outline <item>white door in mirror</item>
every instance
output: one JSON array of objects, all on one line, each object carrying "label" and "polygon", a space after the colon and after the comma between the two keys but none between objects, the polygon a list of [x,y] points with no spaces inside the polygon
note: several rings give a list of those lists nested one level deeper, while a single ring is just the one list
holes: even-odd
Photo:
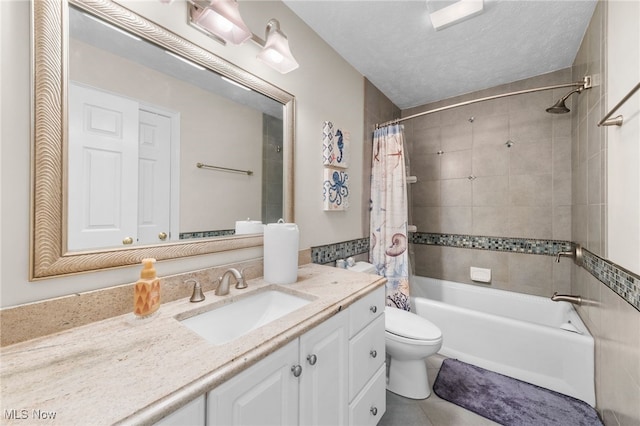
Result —
[{"label": "white door in mirror", "polygon": [[139,155],[138,234],[138,244],[155,244],[166,240],[170,229],[171,193],[171,178],[170,174],[171,166],[171,119],[166,116],[140,108],[140,115],[139,129]]},{"label": "white door in mirror", "polygon": [[68,237],[67,248],[71,251],[101,247],[111,247],[121,245],[123,241],[136,240],[137,227],[138,149],[138,102],[70,83],[69,92],[69,171]]},{"label": "white door in mirror", "polygon": [[[172,141],[172,118],[153,107],[142,106],[135,100],[72,83],[69,92],[69,162],[68,250],[72,251],[133,244],[155,244],[166,240],[171,230],[171,155]],[[178,235],[171,235],[172,240]]]}]

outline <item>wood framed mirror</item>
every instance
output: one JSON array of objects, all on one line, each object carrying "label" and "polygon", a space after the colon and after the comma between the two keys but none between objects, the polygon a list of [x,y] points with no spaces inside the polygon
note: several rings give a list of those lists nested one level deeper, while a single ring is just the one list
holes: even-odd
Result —
[{"label": "wood framed mirror", "polygon": [[[173,229],[174,238],[158,243],[143,242],[137,245],[119,247],[115,245],[81,247],[69,247],[70,193],[70,156],[69,93],[74,84],[70,78],[70,8],[90,15],[194,64],[264,96],[282,106],[282,146],[277,147],[282,156],[282,217],[288,222],[293,222],[293,166],[295,97],[290,94],[115,3],[103,0],[41,0],[32,2],[32,42],[33,68],[32,135],[33,145],[32,166],[31,247],[30,280],[34,280],[137,264],[142,258],[151,257],[161,260],[213,253],[262,245],[261,234],[208,236],[207,232],[199,233],[200,229],[184,229],[176,225]],[[240,213],[235,213],[237,220],[247,219]],[[220,207],[225,208],[224,200],[220,200]],[[205,235],[193,240],[192,235]]]}]

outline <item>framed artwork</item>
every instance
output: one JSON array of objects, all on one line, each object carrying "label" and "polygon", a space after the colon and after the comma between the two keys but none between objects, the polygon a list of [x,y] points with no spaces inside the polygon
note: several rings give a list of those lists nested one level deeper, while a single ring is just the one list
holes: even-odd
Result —
[{"label": "framed artwork", "polygon": [[323,191],[323,209],[326,211],[343,211],[348,208],[349,194],[348,181],[349,177],[347,171],[331,168],[324,168]]},{"label": "framed artwork", "polygon": [[350,141],[350,132],[340,128],[335,125],[330,121],[325,121],[323,124],[322,136],[323,150],[323,165],[338,168],[348,168]]}]

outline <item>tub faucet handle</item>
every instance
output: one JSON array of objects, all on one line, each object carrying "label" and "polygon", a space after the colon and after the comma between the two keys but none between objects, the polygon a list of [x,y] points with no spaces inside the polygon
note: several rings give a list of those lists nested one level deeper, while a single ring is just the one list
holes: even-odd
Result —
[{"label": "tub faucet handle", "polygon": [[559,251],[556,255],[555,261],[558,263],[560,262],[560,258],[563,257],[574,257],[574,251]]}]

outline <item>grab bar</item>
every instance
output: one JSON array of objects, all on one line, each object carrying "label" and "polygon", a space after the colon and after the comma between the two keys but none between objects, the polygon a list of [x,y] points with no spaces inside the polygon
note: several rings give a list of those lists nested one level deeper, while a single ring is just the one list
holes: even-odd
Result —
[{"label": "grab bar", "polygon": [[565,301],[573,304],[580,305],[582,304],[582,297],[578,295],[570,295],[558,294],[557,292],[553,292],[555,293],[551,296],[551,300],[555,302],[560,301]]},{"label": "grab bar", "polygon": [[203,163],[197,162],[196,167],[200,168],[204,168],[218,170],[237,173],[241,173],[249,175],[253,175],[253,171],[249,170],[243,170],[218,166],[208,165]]},{"label": "grab bar", "polygon": [[605,126],[610,126],[614,125],[621,126],[623,123],[623,116],[619,115],[611,119],[608,118],[623,105],[634,93],[640,89],[640,81],[629,93],[622,98],[620,102],[616,105],[599,121],[597,125],[598,127]]}]

